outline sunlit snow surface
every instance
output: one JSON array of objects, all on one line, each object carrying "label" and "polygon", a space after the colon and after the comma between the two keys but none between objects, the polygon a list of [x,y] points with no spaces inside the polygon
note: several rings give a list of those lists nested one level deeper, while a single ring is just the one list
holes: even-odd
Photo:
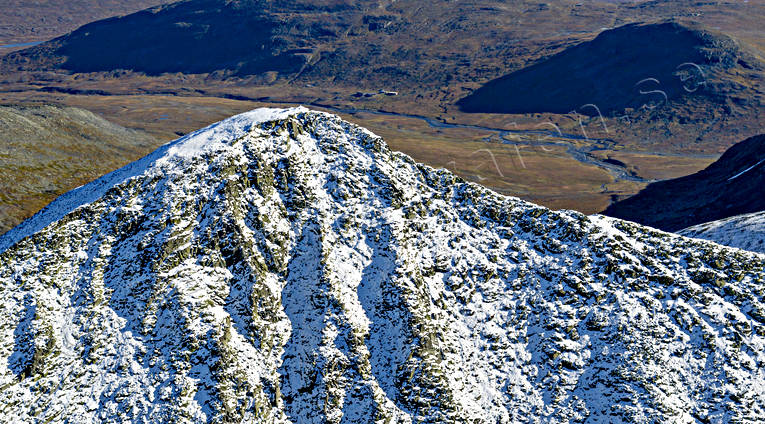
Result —
[{"label": "sunlit snow surface", "polygon": [[762,253],[765,253],[765,212],[759,212],[757,213],[747,214],[701,224],[683,230],[678,233],[686,236],[713,241],[724,245]]},{"label": "sunlit snow surface", "polygon": [[755,421],[765,415],[765,320],[763,256],[657,231],[614,219],[553,211],[467,183],[444,170],[434,170],[388,149],[380,138],[333,115],[300,109],[260,110],[234,117],[169,144],[146,158],[66,195],[0,240],[0,422],[240,422],[351,423],[384,422],[533,422],[672,423]]}]

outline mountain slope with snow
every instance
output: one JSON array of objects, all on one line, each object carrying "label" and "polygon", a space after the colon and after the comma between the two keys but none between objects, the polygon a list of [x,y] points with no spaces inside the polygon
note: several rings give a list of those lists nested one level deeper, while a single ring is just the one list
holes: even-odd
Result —
[{"label": "mountain slope with snow", "polygon": [[390,151],[380,138],[333,115],[300,109],[260,110],[240,115],[170,143],[148,157],[66,195],[0,239],[0,409],[0,421],[143,422],[298,422],[302,423],[423,422],[680,422],[754,420],[765,415],[765,259],[755,254],[660,232],[616,219],[553,211],[500,195]]},{"label": "mountain slope with snow", "polygon": [[685,236],[713,241],[718,243],[724,245],[757,252],[765,253],[765,211],[756,213],[737,216],[717,221],[710,222],[694,226],[678,232]]}]

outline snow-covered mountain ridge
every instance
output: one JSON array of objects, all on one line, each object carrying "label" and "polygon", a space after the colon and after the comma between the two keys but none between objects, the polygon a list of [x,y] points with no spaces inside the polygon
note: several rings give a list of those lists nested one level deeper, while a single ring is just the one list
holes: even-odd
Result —
[{"label": "snow-covered mountain ridge", "polygon": [[748,250],[765,254],[765,212],[757,212],[759,213],[746,214],[701,224],[679,231],[679,233],[685,236],[713,241],[724,245]]},{"label": "snow-covered mountain ridge", "polygon": [[706,422],[753,421],[765,415],[765,256],[667,234],[619,220],[549,210],[463,182],[445,170],[433,170],[387,148],[381,138],[331,115],[300,109],[256,111],[230,119],[169,144],[148,157],[64,196],[0,240],[0,421],[139,422],[291,422],[312,423],[403,422]]}]

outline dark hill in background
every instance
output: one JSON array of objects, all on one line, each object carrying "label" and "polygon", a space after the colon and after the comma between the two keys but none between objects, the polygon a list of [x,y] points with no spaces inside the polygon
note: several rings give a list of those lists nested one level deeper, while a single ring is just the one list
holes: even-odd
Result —
[{"label": "dark hill in background", "polygon": [[[188,73],[207,73],[219,70],[227,70],[239,74],[248,75],[271,71],[290,73],[299,71],[312,49],[308,43],[335,38],[338,32],[337,23],[342,20],[343,11],[353,7],[341,2],[312,2],[299,25],[288,25],[279,15],[268,12],[268,2],[252,0],[229,1],[219,0],[190,0],[142,11],[128,16],[103,20],[86,25],[59,40],[53,54],[65,58],[62,68],[76,72],[96,72],[123,69],[154,75],[177,72]],[[323,19],[311,19],[313,13],[319,14]],[[297,43],[290,42],[294,37],[298,39]],[[299,33],[297,38],[289,30]]]},{"label": "dark hill in background", "polygon": [[[269,71],[278,71],[278,82],[294,81],[303,86],[307,83],[334,89],[345,84],[357,89],[387,88],[398,90],[427,87],[440,90],[447,83],[483,81],[494,76],[498,65],[517,67],[578,40],[613,20],[604,12],[586,18],[588,30],[569,31],[584,25],[583,18],[571,14],[575,1],[559,0],[543,8],[535,1],[502,2],[498,1],[472,2],[435,1],[424,7],[420,1],[351,0],[272,0],[188,0],[122,17],[92,23],[56,40],[0,58],[0,75],[20,71],[110,72],[125,69],[155,75],[165,73],[204,74],[222,70],[211,77],[214,82],[218,77],[259,75]],[[531,22],[535,25],[520,24],[520,16]],[[551,37],[551,31],[560,29],[562,34]]]},{"label": "dark hill in background", "polygon": [[[650,106],[665,100],[663,92],[669,102],[699,89],[702,82],[707,86],[711,86],[716,73],[735,67],[761,67],[752,56],[745,53],[734,40],[727,36],[672,22],[651,24],[631,24],[603,32],[594,39],[569,48],[545,60],[489,82],[458,102],[463,111],[493,113],[568,113],[575,111],[589,115],[597,115],[596,108],[584,105],[595,104],[604,115],[620,112],[627,108],[637,109],[645,104]],[[722,102],[724,87],[716,87],[712,90],[706,90],[705,94]]]},{"label": "dark hill in background", "polygon": [[653,183],[635,196],[616,203],[605,210],[603,214],[636,222],[668,231],[676,231],[698,224],[743,214],[756,212],[765,210],[765,135],[759,135],[748,139],[732,147],[717,161],[701,172],[681,178]]}]

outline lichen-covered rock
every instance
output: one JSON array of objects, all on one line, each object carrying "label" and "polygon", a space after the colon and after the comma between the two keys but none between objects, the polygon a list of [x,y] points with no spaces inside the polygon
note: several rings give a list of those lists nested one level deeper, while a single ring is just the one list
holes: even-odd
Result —
[{"label": "lichen-covered rock", "polygon": [[316,423],[705,422],[752,421],[765,416],[765,257],[669,234],[610,218],[552,211],[461,181],[446,171],[430,169],[388,149],[380,138],[332,115],[300,109],[260,110],[240,115],[169,144],[148,157],[66,195],[0,240],[0,422],[285,422]]}]

